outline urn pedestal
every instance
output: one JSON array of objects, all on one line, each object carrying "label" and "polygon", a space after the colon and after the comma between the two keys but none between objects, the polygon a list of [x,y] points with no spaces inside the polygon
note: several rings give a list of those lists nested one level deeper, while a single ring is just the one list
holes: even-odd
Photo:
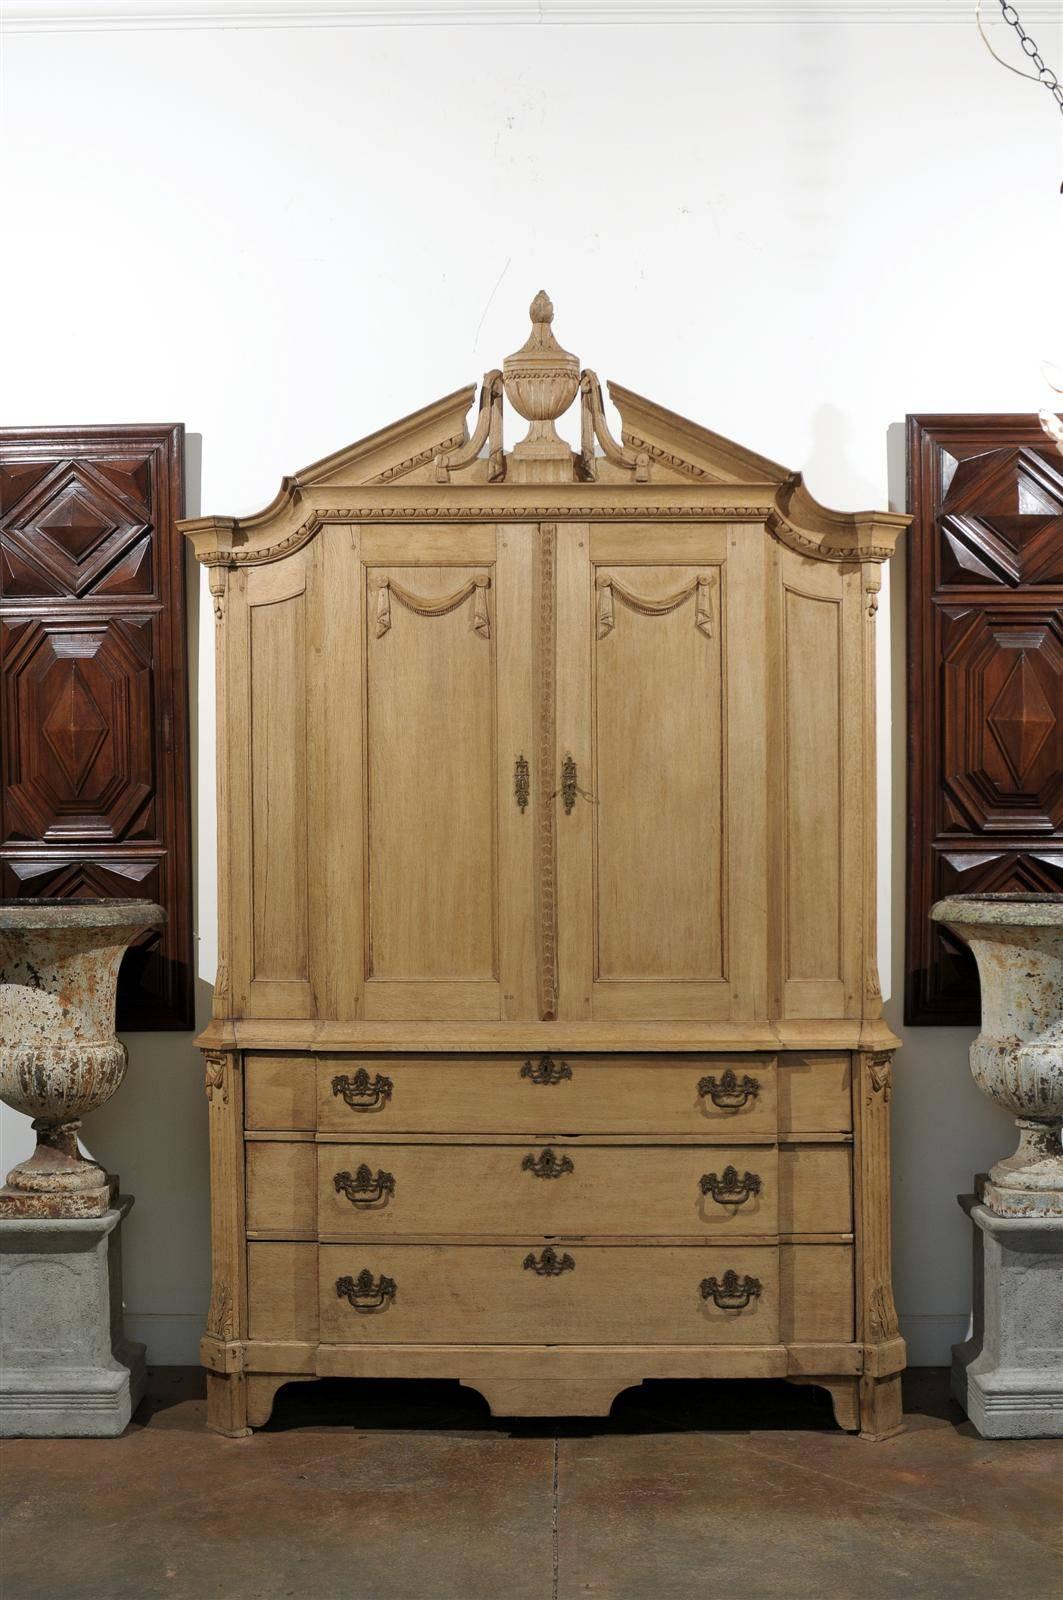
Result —
[{"label": "urn pedestal", "polygon": [[982,1027],[970,1051],[973,1076],[987,1095],[1015,1115],[1020,1136],[1016,1151],[995,1164],[975,1195],[958,1197],[974,1226],[974,1328],[972,1338],[954,1349],[952,1391],[980,1433],[987,1437],[1063,1436],[1063,1153],[1059,1137],[1063,1121],[1063,897],[1028,895],[957,896],[935,905],[931,914],[969,944],[978,965],[982,994]]},{"label": "urn pedestal", "polygon": [[144,1390],[144,1350],[123,1338],[120,1227],[134,1201],[117,1195],[117,1180],[78,1150],[81,1118],[113,1096],[126,1072],[126,1050],[113,1033],[118,969],[127,947],[142,931],[165,920],[163,909],[145,901],[0,901],[0,1099],[32,1117],[37,1148],[13,1168],[0,1195],[0,1435],[112,1435],[123,1431]]}]

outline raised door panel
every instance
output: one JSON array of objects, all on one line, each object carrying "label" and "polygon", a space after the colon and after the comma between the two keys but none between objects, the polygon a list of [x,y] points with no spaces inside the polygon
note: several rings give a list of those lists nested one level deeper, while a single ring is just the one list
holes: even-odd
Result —
[{"label": "raised door panel", "polygon": [[274,564],[253,568],[236,579],[231,613],[230,684],[232,697],[230,767],[232,800],[237,815],[247,818],[234,835],[232,884],[235,964],[234,985],[238,1005],[250,1016],[312,1017],[315,1008],[311,966],[310,893],[312,861],[308,788],[313,757],[311,744],[312,702],[308,689],[314,670],[310,660],[318,627],[314,611],[321,544]]},{"label": "raised door panel", "polygon": [[491,528],[394,531],[362,538],[365,606],[365,1016],[373,1018],[501,1018],[531,1004],[529,955],[532,819],[528,805],[521,811],[514,788],[515,762],[531,746],[529,538]]},{"label": "raised door panel", "polygon": [[[754,727],[763,723],[763,699],[745,718],[732,715],[732,694],[758,692],[752,635],[734,608],[747,605],[757,581],[751,552],[730,539],[727,527],[559,529],[557,808],[561,1014],[610,1019],[722,1018],[754,1012],[759,931],[739,912],[745,948],[738,958],[732,907],[734,810],[740,792],[746,828],[756,832],[763,780]],[[738,863],[743,872],[757,860],[754,854]],[[573,779],[566,792],[566,762]]]},{"label": "raised door panel", "polygon": [[834,1017],[859,1014],[861,1003],[862,826],[863,800],[861,709],[863,702],[863,616],[859,569],[842,570],[781,549],[778,562],[776,679],[773,700],[774,799],[772,884],[776,903],[772,920],[776,1002],[780,1015],[793,1018]]},{"label": "raised door panel", "polygon": [[188,744],[183,548],[174,524],[181,508],[182,429],[177,426],[0,430],[0,873],[9,896],[148,897],[164,905],[168,921],[140,938],[122,963],[116,1003],[122,1029],[191,1027],[193,1016]]}]

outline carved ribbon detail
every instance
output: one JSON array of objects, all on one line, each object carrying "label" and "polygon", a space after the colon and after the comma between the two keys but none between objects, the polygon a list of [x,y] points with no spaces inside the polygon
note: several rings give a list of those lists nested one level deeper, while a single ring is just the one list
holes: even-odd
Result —
[{"label": "carved ribbon detail", "polygon": [[442,616],[456,609],[471,596],[475,596],[472,625],[475,632],[484,639],[490,639],[490,621],[486,591],[490,586],[490,577],[486,574],[476,574],[452,595],[438,599],[432,599],[416,596],[395,581],[394,577],[378,579],[376,635],[379,639],[391,629],[391,597],[417,615],[428,617]]},{"label": "carved ribbon detail", "polygon": [[706,638],[713,638],[711,592],[714,579],[711,574],[700,574],[676,594],[660,599],[652,599],[637,595],[627,588],[612,573],[600,572],[597,576],[597,638],[605,638],[615,626],[614,607],[614,593],[622,599],[629,607],[643,615],[662,615],[675,610],[692,595],[696,595],[695,626]]}]

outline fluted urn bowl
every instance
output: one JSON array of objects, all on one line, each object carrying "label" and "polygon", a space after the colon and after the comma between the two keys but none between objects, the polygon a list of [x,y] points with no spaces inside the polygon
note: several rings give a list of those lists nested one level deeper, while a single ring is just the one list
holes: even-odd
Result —
[{"label": "fluted urn bowl", "polygon": [[529,312],[533,329],[523,347],[503,360],[503,376],[506,395],[515,410],[533,425],[527,439],[557,440],[553,422],[567,410],[579,392],[580,374],[578,358],[560,347],[552,331],[554,307],[543,290],[532,301]]},{"label": "fluted urn bowl", "polygon": [[986,1205],[1004,1215],[1063,1215],[1063,1149],[1059,1138],[1063,1120],[1063,896],[1026,894],[958,895],[935,904],[930,915],[969,944],[978,966],[982,1001],[981,1031],[971,1047],[970,1058],[974,1080],[989,1097],[1015,1115],[1021,1138],[1015,1154],[993,1166],[985,1196]]},{"label": "fluted urn bowl", "polygon": [[117,975],[125,950],[142,932],[167,920],[163,908],[145,900],[0,900],[0,1100],[32,1117],[38,1145],[32,1157],[8,1174],[9,1190],[40,1195],[75,1195],[105,1188],[103,1169],[78,1152],[80,1118],[108,1101],[124,1078],[128,1057],[114,1030]]}]

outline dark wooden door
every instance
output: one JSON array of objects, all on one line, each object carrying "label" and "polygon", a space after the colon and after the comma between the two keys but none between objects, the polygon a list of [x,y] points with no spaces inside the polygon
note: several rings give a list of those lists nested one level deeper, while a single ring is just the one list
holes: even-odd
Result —
[{"label": "dark wooden door", "polygon": [[908,554],[909,825],[906,1019],[909,1024],[979,1022],[979,980],[968,950],[928,918],[933,901],[953,892],[1063,892],[1063,459],[1031,415],[939,415],[908,418],[909,510],[914,514]]},{"label": "dark wooden door", "polygon": [[174,525],[182,506],[183,428],[167,426],[0,429],[0,892],[9,897],[57,896],[154,899],[168,910],[168,925],[145,935],[123,962],[119,988],[120,1028],[185,1028],[193,1025],[188,699],[182,542]]}]

